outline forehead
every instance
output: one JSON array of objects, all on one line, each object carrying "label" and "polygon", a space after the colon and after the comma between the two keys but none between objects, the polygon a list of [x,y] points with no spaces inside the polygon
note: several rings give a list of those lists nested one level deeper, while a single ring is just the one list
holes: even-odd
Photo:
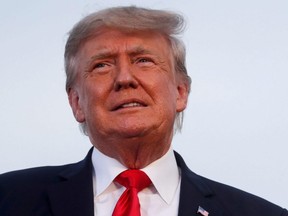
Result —
[{"label": "forehead", "polygon": [[105,51],[114,52],[123,52],[136,51],[134,50],[145,52],[149,52],[156,53],[168,56],[171,51],[169,40],[162,34],[158,32],[152,31],[151,30],[131,31],[113,28],[106,28],[101,29],[95,33],[85,41],[80,48],[79,52],[83,54],[86,53],[86,54],[94,52],[101,52]]}]

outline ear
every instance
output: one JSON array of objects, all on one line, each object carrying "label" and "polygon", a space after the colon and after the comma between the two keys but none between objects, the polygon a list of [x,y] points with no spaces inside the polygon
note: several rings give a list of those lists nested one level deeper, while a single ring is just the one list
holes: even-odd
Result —
[{"label": "ear", "polygon": [[188,98],[190,87],[188,83],[184,81],[179,81],[178,85],[177,86],[177,93],[176,110],[178,112],[182,112],[186,107],[188,102]]},{"label": "ear", "polygon": [[75,118],[79,123],[83,123],[85,120],[85,116],[82,109],[80,104],[79,101],[79,95],[77,91],[75,89],[71,88],[70,88],[68,92],[69,103],[71,107]]}]

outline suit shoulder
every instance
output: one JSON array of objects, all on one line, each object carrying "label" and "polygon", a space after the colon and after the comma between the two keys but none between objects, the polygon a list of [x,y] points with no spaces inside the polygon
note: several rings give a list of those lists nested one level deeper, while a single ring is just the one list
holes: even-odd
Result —
[{"label": "suit shoulder", "polygon": [[[204,177],[201,177],[203,180],[209,187],[213,192],[214,195],[225,208],[230,209],[232,213],[236,208],[243,215],[256,215],[260,212],[270,213],[270,215],[288,216],[288,212],[284,209],[277,205],[272,203],[269,201],[257,196],[237,188],[221,183],[208,179]],[[256,214],[250,214],[254,212]]]},{"label": "suit shoulder", "polygon": [[62,166],[49,166],[41,167],[31,168],[20,170],[7,172],[0,175],[0,186],[7,185],[5,186],[17,183],[24,184],[27,182],[31,183],[35,182],[44,181],[51,181],[56,175],[67,167],[70,165],[64,165]]},{"label": "suit shoulder", "polygon": [[181,169],[181,174],[182,178],[181,183],[182,200],[184,204],[190,205],[189,201],[191,196],[197,196],[199,200],[202,200],[202,202],[213,206],[214,213],[220,210],[225,211],[228,215],[241,216],[245,215],[246,216],[250,215],[257,216],[255,215],[268,216],[288,216],[288,211],[264,199],[244,191],[225,184],[214,181],[198,175],[190,170],[185,163],[182,157],[175,151],[175,157],[178,165]]},{"label": "suit shoulder", "polygon": [[8,172],[0,175],[0,200],[4,198],[8,195],[17,194],[22,194],[25,196],[26,191],[35,192],[39,192],[43,191],[43,189],[52,184],[59,182],[63,180],[61,174],[67,170],[72,170],[74,169],[82,163],[80,162],[77,163],[58,166],[49,166],[32,168],[14,171]]}]

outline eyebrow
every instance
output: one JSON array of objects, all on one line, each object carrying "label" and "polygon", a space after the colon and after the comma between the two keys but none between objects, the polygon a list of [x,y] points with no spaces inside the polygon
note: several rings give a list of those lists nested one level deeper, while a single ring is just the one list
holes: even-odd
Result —
[{"label": "eyebrow", "polygon": [[118,54],[114,53],[114,55],[112,52],[108,51],[103,51],[101,52],[100,52],[92,56],[88,61],[88,63],[90,63],[94,61],[94,60],[107,58],[111,57],[110,58],[115,56]]},{"label": "eyebrow", "polygon": [[[110,58],[114,58],[119,54],[117,53],[112,51],[104,50],[96,54],[91,57],[86,63],[86,68],[89,68],[93,61],[101,59]],[[152,52],[148,50],[141,46],[137,46],[127,51],[127,52],[129,56],[133,56],[147,54],[153,54]]]},{"label": "eyebrow", "polygon": [[96,60],[108,58],[114,57],[116,56],[116,52],[114,55],[112,52],[108,51],[104,51],[106,50],[102,51],[94,55],[86,61],[85,67],[86,69],[90,68],[91,64]]},{"label": "eyebrow", "polygon": [[134,48],[129,51],[128,49],[128,54],[129,56],[133,56],[141,54],[153,54],[152,52],[148,50],[141,46],[138,46]]}]

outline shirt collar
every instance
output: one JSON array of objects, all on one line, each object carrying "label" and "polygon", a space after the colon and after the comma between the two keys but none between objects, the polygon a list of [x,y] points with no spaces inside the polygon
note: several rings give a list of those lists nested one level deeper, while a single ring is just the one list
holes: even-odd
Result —
[{"label": "shirt collar", "polygon": [[[169,205],[172,201],[174,196],[175,196],[180,180],[180,175],[178,167],[176,161],[174,153],[172,148],[170,148],[166,154],[159,159],[153,162],[143,169],[142,170],[148,175],[152,182],[154,186],[164,201]],[[158,171],[161,170],[160,172]]]},{"label": "shirt collar", "polygon": [[[167,204],[171,203],[176,192],[180,181],[180,176],[175,157],[171,147],[166,154],[157,160],[153,162],[141,170],[145,172],[148,175],[157,191],[162,198]],[[127,168],[118,161],[105,155],[95,148],[94,147],[92,155],[92,161],[95,175],[94,176],[95,180],[94,183],[94,195],[98,196],[106,190],[113,181],[116,176],[122,172],[127,169]],[[161,170],[161,172],[158,171]]]},{"label": "shirt collar", "polygon": [[95,177],[94,186],[94,196],[98,196],[106,190],[113,181],[117,175],[127,169],[127,168],[118,161],[115,159],[107,156],[102,153],[96,148],[94,147],[92,155],[92,162],[94,170],[94,179]]}]

